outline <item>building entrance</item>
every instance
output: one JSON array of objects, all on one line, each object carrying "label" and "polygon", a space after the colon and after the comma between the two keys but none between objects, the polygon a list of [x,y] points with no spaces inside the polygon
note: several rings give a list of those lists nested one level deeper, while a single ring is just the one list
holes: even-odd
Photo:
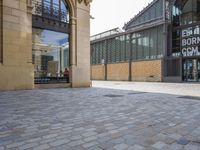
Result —
[{"label": "building entrance", "polygon": [[184,81],[193,82],[200,82],[200,59],[186,59],[185,61],[184,59],[183,68],[183,75]]},{"label": "building entrance", "polygon": [[69,83],[69,77],[70,49],[69,42],[70,44],[69,18],[69,9],[67,5],[65,0],[33,0],[33,15],[32,20],[33,24],[32,33],[32,54],[33,52],[32,58],[34,66],[34,72],[35,84],[40,84]]}]

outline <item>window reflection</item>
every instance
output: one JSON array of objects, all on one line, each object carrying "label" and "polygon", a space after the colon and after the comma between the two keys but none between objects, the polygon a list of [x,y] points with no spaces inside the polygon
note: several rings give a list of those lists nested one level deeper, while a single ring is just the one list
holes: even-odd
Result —
[{"label": "window reflection", "polygon": [[69,68],[69,35],[65,33],[56,32],[47,30],[37,29],[33,29],[33,42],[32,46],[33,50],[33,61],[35,72],[35,79],[36,83],[44,83],[61,82],[66,82],[67,80],[65,77],[65,72],[66,68]]},{"label": "window reflection", "polygon": [[173,7],[173,17],[174,25],[177,26],[190,24],[200,21],[200,0],[177,0],[174,6]]}]

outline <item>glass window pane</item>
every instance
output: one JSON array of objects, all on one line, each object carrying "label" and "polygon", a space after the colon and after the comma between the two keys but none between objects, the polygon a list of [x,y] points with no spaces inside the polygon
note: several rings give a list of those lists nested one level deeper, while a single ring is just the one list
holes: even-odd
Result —
[{"label": "glass window pane", "polygon": [[33,62],[35,70],[35,78],[49,78],[47,79],[52,80],[57,77],[59,77],[60,78],[64,76],[65,69],[70,67],[69,66],[69,35],[64,33],[56,32],[47,30],[37,29],[33,28],[32,40],[33,46],[32,44],[33,50]]},{"label": "glass window pane", "polygon": [[130,52],[131,48],[130,43],[130,35],[126,35],[126,61],[130,60]]}]

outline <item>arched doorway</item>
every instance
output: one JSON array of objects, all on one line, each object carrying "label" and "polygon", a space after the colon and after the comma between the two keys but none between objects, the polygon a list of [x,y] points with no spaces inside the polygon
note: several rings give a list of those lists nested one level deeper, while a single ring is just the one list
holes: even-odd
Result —
[{"label": "arched doorway", "polygon": [[65,0],[32,0],[33,5],[32,28],[32,58],[34,66],[34,78],[35,84],[44,84],[65,83],[69,83],[70,52],[70,37],[69,18],[70,14],[69,7]]}]

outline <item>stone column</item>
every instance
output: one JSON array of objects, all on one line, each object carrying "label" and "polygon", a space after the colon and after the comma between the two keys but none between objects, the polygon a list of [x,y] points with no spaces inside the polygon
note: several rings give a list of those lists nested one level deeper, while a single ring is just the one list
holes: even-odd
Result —
[{"label": "stone column", "polygon": [[90,79],[90,6],[85,4],[84,2],[80,3],[76,2],[77,6],[76,11],[76,18],[71,18],[73,19],[72,24],[72,43],[71,48],[72,46],[72,52],[71,56],[72,60],[71,62],[72,72],[72,78],[71,83],[72,81],[72,87],[89,87],[91,82]]},{"label": "stone column", "polygon": [[30,89],[34,88],[34,74],[32,60],[32,17],[31,10],[30,1],[22,0],[3,0],[3,62],[0,66],[0,90],[11,90],[26,89]]}]

